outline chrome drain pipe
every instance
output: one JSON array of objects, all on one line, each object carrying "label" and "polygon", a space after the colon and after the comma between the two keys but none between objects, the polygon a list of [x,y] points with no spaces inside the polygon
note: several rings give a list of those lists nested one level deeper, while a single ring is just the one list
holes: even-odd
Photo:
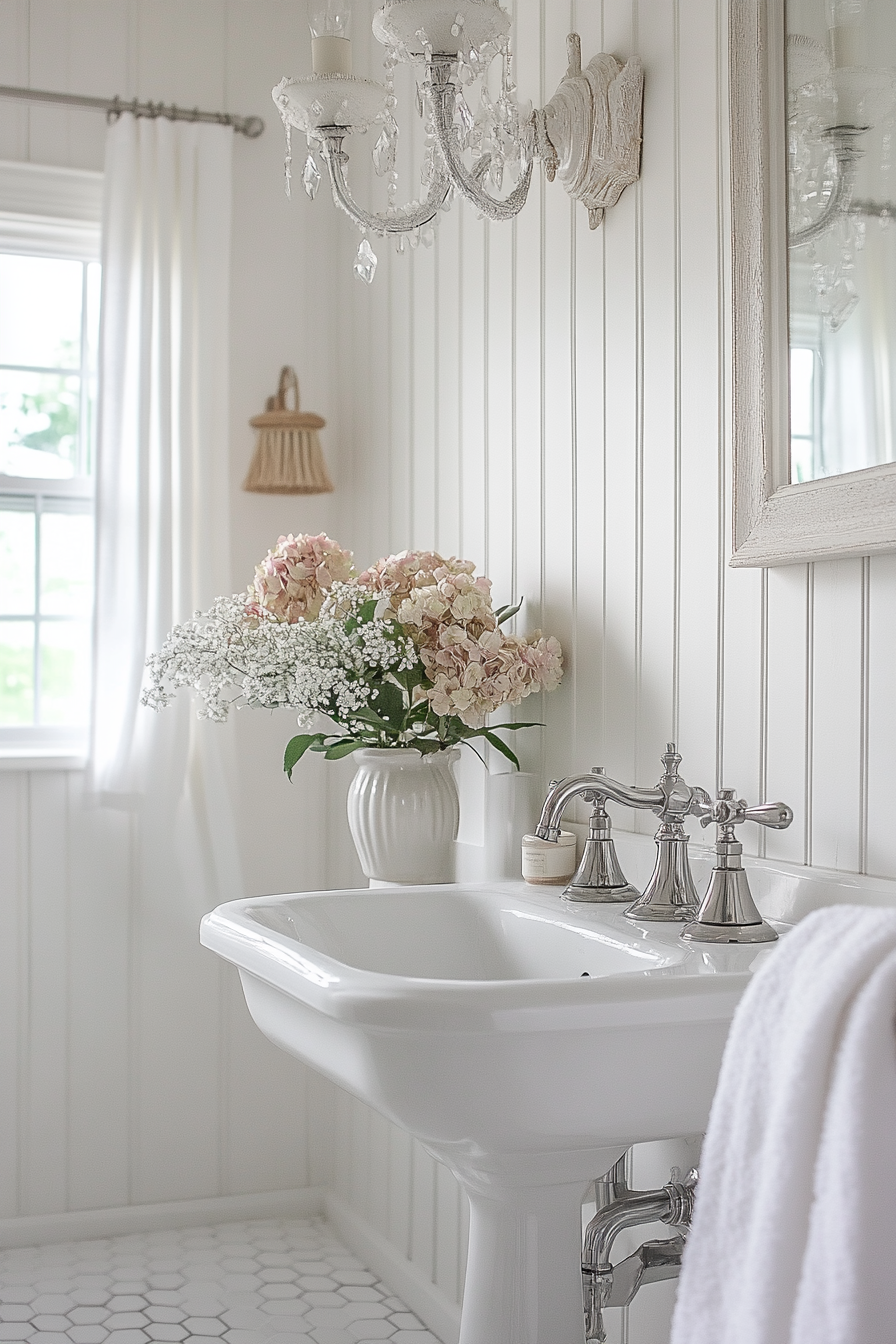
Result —
[{"label": "chrome drain pipe", "polygon": [[648,1283],[678,1277],[684,1245],[684,1233],[667,1240],[647,1242],[625,1260],[614,1266],[610,1258],[615,1238],[624,1228],[660,1222],[685,1230],[690,1226],[698,1175],[693,1169],[682,1182],[678,1168],[673,1168],[669,1184],[656,1190],[634,1191],[627,1186],[623,1157],[606,1175],[595,1182],[596,1212],[585,1230],[582,1263],[586,1340],[604,1344],[603,1312],[606,1308],[628,1305],[641,1287]]}]

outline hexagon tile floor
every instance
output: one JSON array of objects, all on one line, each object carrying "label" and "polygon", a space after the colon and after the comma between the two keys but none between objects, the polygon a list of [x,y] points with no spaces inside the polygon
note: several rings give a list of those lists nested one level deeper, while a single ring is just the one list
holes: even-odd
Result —
[{"label": "hexagon tile floor", "polygon": [[373,1344],[440,1344],[437,1340],[391,1291],[346,1250],[323,1219],[252,1221],[186,1230],[158,1232],[0,1252],[0,1341],[26,1341],[30,1344],[216,1344]]}]

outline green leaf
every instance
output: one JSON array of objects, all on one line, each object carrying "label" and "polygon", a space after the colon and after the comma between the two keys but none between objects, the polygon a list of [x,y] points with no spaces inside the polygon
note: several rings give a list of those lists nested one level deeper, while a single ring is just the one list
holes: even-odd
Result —
[{"label": "green leaf", "polygon": [[520,611],[523,604],[524,599],[520,599],[517,603],[513,605],[509,604],[502,606],[495,611],[496,622],[499,626],[514,616]]},{"label": "green leaf", "polygon": [[491,731],[500,730],[516,730],[539,726],[546,726],[541,722],[536,721],[534,722],[510,722],[493,725]]},{"label": "green leaf", "polygon": [[392,730],[393,725],[369,708],[364,707],[359,709],[351,711],[351,717],[381,728]]},{"label": "green leaf", "polygon": [[369,622],[374,619],[376,608],[379,602],[379,598],[373,598],[364,602],[358,609],[358,618],[363,622]]},{"label": "green leaf", "polygon": [[293,768],[309,748],[313,748],[315,744],[323,743],[326,737],[322,732],[314,734],[301,734],[294,737],[287,744],[284,755],[284,770],[291,782]]},{"label": "green leaf", "polygon": [[392,682],[385,681],[376,688],[372,701],[374,708],[393,729],[402,728],[405,716],[405,703],[404,696],[400,688]]},{"label": "green leaf", "polygon": [[342,758],[367,744],[362,741],[354,739],[340,741],[328,747],[325,752],[325,759],[332,760]]},{"label": "green leaf", "polygon": [[413,744],[423,755],[430,754],[434,754],[443,749],[443,743],[437,739],[418,737]]},{"label": "green leaf", "polygon": [[464,739],[461,745],[466,745],[477,757],[487,770],[487,763],[482,755],[468,739]]},{"label": "green leaf", "polygon": [[489,730],[483,730],[482,736],[497,750],[509,760],[510,760],[517,770],[520,770],[520,764],[518,758],[509,746]]}]

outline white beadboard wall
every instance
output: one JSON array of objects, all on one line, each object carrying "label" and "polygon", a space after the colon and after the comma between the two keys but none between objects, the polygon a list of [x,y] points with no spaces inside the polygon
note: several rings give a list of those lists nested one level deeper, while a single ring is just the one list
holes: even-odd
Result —
[{"label": "white beadboard wall", "polygon": [[[341,533],[364,559],[409,545],[468,555],[493,578],[499,599],[526,598],[518,628],[540,627],[561,637],[569,664],[562,689],[523,713],[546,721],[546,731],[517,738],[526,765],[543,781],[602,762],[614,776],[646,786],[655,782],[664,742],[678,740],[687,778],[793,804],[796,822],[783,834],[744,828],[747,849],[793,862],[896,877],[896,836],[886,812],[886,777],[896,746],[892,668],[896,657],[896,556],[759,570],[730,569],[730,315],[726,0],[515,0],[517,72],[521,97],[547,100],[566,67],[566,33],[580,31],[585,59],[600,50],[642,56],[646,79],[642,177],[592,234],[585,213],[536,170],[529,202],[514,224],[488,224],[458,203],[442,219],[435,248],[398,256],[376,239],[380,270],[369,289],[346,277],[355,241],[339,243],[331,260],[350,321],[342,334],[352,371],[351,467]],[[350,1097],[339,1098],[336,1179],[338,1193],[450,1298],[458,1299],[466,1223],[452,1181],[414,1143]],[[666,1340],[671,1291],[645,1292],[620,1328],[636,1344]],[[360,161],[367,153],[359,143],[352,166],[358,193],[382,190]],[[616,824],[650,830],[650,818],[617,814]],[[659,1168],[674,1153],[639,1156]],[[477,786],[468,774],[463,801],[471,804]]]},{"label": "white beadboard wall", "polygon": [[[331,1183],[334,1093],[329,1085],[267,1043],[248,1018],[235,973],[197,945],[198,908],[183,909],[160,893],[144,906],[132,878],[141,841],[133,818],[87,804],[81,771],[6,771],[0,772],[0,1059],[0,1219],[288,1189]],[[283,530],[337,530],[334,499],[296,500],[240,492],[254,441],[247,422],[275,388],[281,363],[293,363],[301,374],[305,404],[328,417],[324,450],[341,484],[339,414],[332,374],[335,339],[320,260],[330,244],[327,215],[301,216],[283,194],[282,135],[269,90],[305,43],[305,5],[299,0],[7,0],[0,5],[0,83],[96,95],[148,98],[263,115],[269,128],[258,142],[235,136],[231,387],[231,445],[221,444],[221,469],[232,474],[233,583],[244,586],[256,561]],[[246,715],[236,721],[241,786],[240,825],[247,890],[257,892],[325,886],[326,778],[317,761],[289,787],[279,768],[290,719]],[[0,158],[101,170],[106,127],[102,115],[0,101]]]}]

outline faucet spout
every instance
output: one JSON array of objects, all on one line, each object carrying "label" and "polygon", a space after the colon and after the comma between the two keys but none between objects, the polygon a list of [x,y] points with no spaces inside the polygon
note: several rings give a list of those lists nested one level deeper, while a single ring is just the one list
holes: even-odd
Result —
[{"label": "faucet spout", "polygon": [[583,794],[599,795],[632,808],[654,810],[662,808],[665,802],[665,794],[661,788],[644,789],[625,785],[602,774],[596,776],[593,772],[585,775],[569,777],[556,783],[546,796],[535,834],[541,839],[557,841],[560,828],[560,820],[565,809],[574,797]]}]

